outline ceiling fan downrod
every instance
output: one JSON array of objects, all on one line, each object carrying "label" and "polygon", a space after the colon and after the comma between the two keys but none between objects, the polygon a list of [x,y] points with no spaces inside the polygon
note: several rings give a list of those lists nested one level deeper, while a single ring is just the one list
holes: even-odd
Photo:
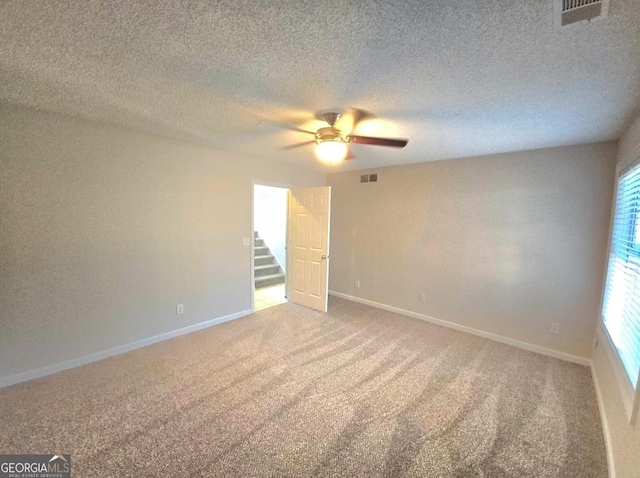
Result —
[{"label": "ceiling fan downrod", "polygon": [[325,113],[323,116],[324,119],[332,128],[338,120],[339,120],[342,115],[340,113],[336,113],[328,112],[330,113]]}]

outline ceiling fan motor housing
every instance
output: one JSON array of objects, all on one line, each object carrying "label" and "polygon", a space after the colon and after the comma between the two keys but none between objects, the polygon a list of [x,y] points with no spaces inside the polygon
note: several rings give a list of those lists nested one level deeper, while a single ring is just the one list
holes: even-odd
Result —
[{"label": "ceiling fan motor housing", "polygon": [[341,131],[334,127],[327,127],[323,128],[320,128],[315,135],[317,144],[327,141],[335,141],[345,143],[347,142],[343,135]]}]

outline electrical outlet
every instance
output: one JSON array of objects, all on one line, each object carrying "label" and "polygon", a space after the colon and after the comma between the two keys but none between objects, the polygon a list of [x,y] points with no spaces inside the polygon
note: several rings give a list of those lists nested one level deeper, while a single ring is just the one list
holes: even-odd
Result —
[{"label": "electrical outlet", "polygon": [[176,314],[178,315],[180,315],[184,314],[184,304],[178,304],[176,307]]},{"label": "electrical outlet", "polygon": [[550,333],[555,334],[559,334],[560,332],[560,324],[558,323],[552,323],[550,327]]},{"label": "electrical outlet", "polygon": [[426,301],[426,297],[424,293],[420,293],[418,297],[418,298],[420,302],[424,302]]},{"label": "electrical outlet", "polygon": [[359,280],[355,280],[355,282],[354,283],[356,288],[359,288],[360,286],[360,282]]},{"label": "electrical outlet", "polygon": [[251,241],[249,237],[244,237],[243,240],[243,246],[249,246],[251,245]]}]

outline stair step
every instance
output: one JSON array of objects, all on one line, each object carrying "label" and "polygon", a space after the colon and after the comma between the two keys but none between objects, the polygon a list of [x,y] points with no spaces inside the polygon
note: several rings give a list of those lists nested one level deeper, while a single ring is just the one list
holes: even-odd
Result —
[{"label": "stair step", "polygon": [[265,245],[264,243],[264,239],[259,238],[255,237],[257,238],[254,238],[254,247],[261,247]]},{"label": "stair step", "polygon": [[257,247],[254,247],[254,256],[259,256],[268,255],[270,252],[268,247],[266,246],[261,246]]},{"label": "stair step", "polygon": [[260,276],[271,275],[276,274],[281,272],[279,264],[274,264],[261,265],[254,267],[254,275],[256,278]]},{"label": "stair step", "polygon": [[258,231],[254,231],[254,237],[257,237],[255,238],[259,237]]},{"label": "stair step", "polygon": [[256,266],[270,264],[274,263],[274,256],[270,254],[267,255],[257,256],[254,257],[254,266]]},{"label": "stair step", "polygon": [[256,289],[273,285],[279,284],[285,282],[285,273],[279,273],[275,274],[260,276],[255,278],[255,287]]}]

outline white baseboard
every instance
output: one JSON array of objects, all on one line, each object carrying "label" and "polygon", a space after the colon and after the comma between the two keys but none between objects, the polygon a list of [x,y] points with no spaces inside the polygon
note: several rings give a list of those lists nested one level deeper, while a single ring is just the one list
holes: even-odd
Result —
[{"label": "white baseboard", "polygon": [[252,310],[245,310],[240,312],[235,313],[154,336],[116,347],[84,356],[35,369],[13,375],[0,378],[0,388],[20,383],[45,376],[107,358],[116,355],[193,332],[229,321],[251,314]]},{"label": "white baseboard", "polygon": [[608,421],[606,418],[602,393],[595,367],[592,364],[591,369],[591,373],[599,409],[605,442],[606,454],[607,454],[608,474],[609,478],[615,478],[616,476],[613,456],[612,452],[611,437]]},{"label": "white baseboard", "polygon": [[466,326],[443,320],[408,310],[387,305],[334,291],[329,291],[330,295],[342,298],[392,312],[426,321],[432,323],[492,340],[534,352],[571,362],[586,366],[591,366],[591,360],[585,357],[581,357],[547,348],[510,338]]}]

